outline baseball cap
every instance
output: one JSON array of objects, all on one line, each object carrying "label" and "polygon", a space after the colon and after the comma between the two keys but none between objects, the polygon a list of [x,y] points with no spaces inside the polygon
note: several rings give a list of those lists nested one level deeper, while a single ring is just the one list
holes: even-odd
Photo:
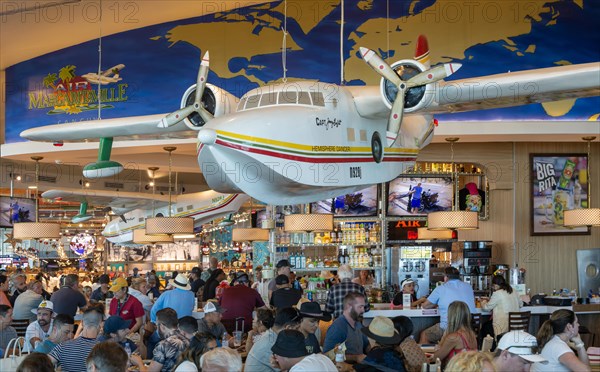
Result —
[{"label": "baseball cap", "polygon": [[404,279],[401,283],[401,287],[403,287],[403,286],[411,283],[415,283],[415,281],[414,280],[410,278],[408,278]]},{"label": "baseball cap", "polygon": [[498,349],[507,351],[533,363],[543,363],[548,361],[544,357],[534,352],[534,348],[537,348],[537,341],[534,336],[526,332],[520,330],[518,331],[510,331],[503,336],[498,343]]},{"label": "baseball cap", "polygon": [[204,305],[203,310],[203,311],[206,315],[207,313],[216,312],[223,313],[227,311],[227,310],[221,307],[218,303],[210,301],[209,301]]},{"label": "baseball cap", "polygon": [[118,277],[118,278],[114,280],[112,285],[109,289],[109,291],[113,292],[113,293],[118,291],[125,287],[128,287],[128,284],[126,279],[121,277]]},{"label": "baseball cap", "polygon": [[109,284],[110,282],[110,278],[107,274],[103,274],[99,276],[98,283],[101,284]]},{"label": "baseball cap", "polygon": [[127,329],[128,329],[131,323],[131,320],[125,320],[119,316],[110,316],[109,318],[105,320],[104,325],[104,333],[107,334],[113,333],[117,333],[118,330]]},{"label": "baseball cap", "polygon": [[32,313],[37,315],[37,311],[41,309],[44,309],[49,310],[55,315],[54,311],[53,310],[53,304],[51,301],[47,300],[43,300],[38,306],[37,308],[31,310]]},{"label": "baseball cap", "polygon": [[276,267],[278,269],[284,267],[292,267],[287,259],[283,259],[277,262]]},{"label": "baseball cap", "polygon": [[201,274],[202,271],[201,270],[199,267],[193,267],[191,271],[191,273],[197,274]]}]

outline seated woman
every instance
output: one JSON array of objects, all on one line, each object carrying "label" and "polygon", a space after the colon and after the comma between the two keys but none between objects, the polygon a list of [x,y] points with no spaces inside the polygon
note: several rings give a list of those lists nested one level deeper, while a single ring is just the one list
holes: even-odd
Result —
[{"label": "seated woman", "polygon": [[319,328],[319,322],[322,320],[328,323],[331,319],[331,314],[322,311],[318,302],[306,302],[301,304],[300,309],[300,314],[302,318],[299,329],[305,338],[305,344],[308,354],[321,353],[322,350],[320,344],[319,339],[315,334]]},{"label": "seated woman", "polygon": [[[546,364],[536,363],[532,366],[531,371],[589,371],[591,370],[588,356],[584,344],[579,335],[579,324],[576,316],[573,311],[565,309],[561,309],[552,313],[549,319],[544,322],[538,332],[537,337],[538,348],[541,349],[541,355],[549,362]],[[575,354],[567,342],[572,341],[577,354]]]},{"label": "seated woman", "polygon": [[253,327],[248,333],[245,351],[249,352],[257,339],[269,329],[273,326],[274,320],[274,313],[271,309],[265,308],[258,308],[255,312],[253,323]]},{"label": "seated woman", "polygon": [[360,363],[355,365],[354,368],[357,371],[388,371],[405,372],[402,355],[396,350],[401,340],[401,336],[395,328],[393,322],[389,318],[381,316],[376,316],[371,322],[368,327],[362,327],[361,330],[370,340],[376,343],[368,352],[366,356]]},{"label": "seated woman", "polygon": [[373,277],[371,274],[370,270],[360,270],[359,272],[359,276],[353,279],[352,280],[353,283],[359,284],[363,286],[364,287],[373,285],[374,281]]},{"label": "seated woman", "polygon": [[405,278],[401,283],[402,291],[395,296],[393,300],[393,306],[399,306],[403,304],[403,294],[411,294],[411,307],[415,307],[421,305],[427,299],[425,296],[419,299],[416,297],[414,280],[410,278]]},{"label": "seated woman", "polygon": [[432,360],[441,359],[445,365],[455,355],[466,350],[477,350],[477,339],[475,334],[471,327],[471,314],[468,305],[461,301],[454,301],[449,305],[448,312],[448,326],[438,346],[438,348],[432,356]]},{"label": "seated woman", "polygon": [[199,371],[200,361],[201,356],[205,353],[216,348],[217,344],[215,337],[207,333],[196,333],[190,341],[189,347],[179,356],[178,365],[174,368],[173,372],[186,372]]},{"label": "seated woman", "polygon": [[409,372],[420,372],[423,364],[428,362],[425,354],[421,347],[417,344],[413,337],[411,337],[414,329],[411,319],[405,316],[398,316],[392,319],[395,328],[401,336],[401,342],[396,349],[398,351],[402,354],[405,368]]},{"label": "seated woman", "polygon": [[494,275],[492,279],[492,287],[494,291],[489,301],[483,301],[481,307],[485,310],[492,310],[493,314],[493,319],[483,324],[481,330],[480,339],[483,339],[486,335],[499,336],[508,332],[508,312],[519,312],[523,303],[517,294],[501,275]]}]

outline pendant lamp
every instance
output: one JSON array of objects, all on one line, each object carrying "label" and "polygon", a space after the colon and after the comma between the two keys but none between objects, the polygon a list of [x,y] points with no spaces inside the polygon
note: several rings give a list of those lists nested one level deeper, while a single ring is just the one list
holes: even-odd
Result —
[{"label": "pendant lamp", "polygon": [[287,232],[324,232],[333,230],[333,214],[293,214],[284,216],[284,230]]},{"label": "pendant lamp", "polygon": [[172,217],[172,188],[171,184],[172,166],[172,153],[177,147],[164,147],[163,149],[169,153],[169,170],[168,174],[169,178],[169,203],[168,205],[169,217],[151,217],[146,219],[146,235],[164,235],[187,234],[193,234],[193,224],[194,220],[190,217]]},{"label": "pendant lamp", "polygon": [[575,227],[592,226],[596,227],[600,226],[600,208],[591,208],[591,177],[590,173],[591,153],[591,142],[597,137],[593,136],[583,137],[582,139],[587,142],[587,167],[586,165],[588,184],[587,193],[587,208],[581,208],[570,210],[566,210],[564,213],[564,226],[569,227]]},{"label": "pendant lamp", "polygon": [[159,243],[173,243],[174,239],[172,235],[150,235],[146,234],[146,229],[137,229],[133,231],[133,242],[136,244],[149,244],[153,245]]},{"label": "pendant lamp", "polygon": [[442,211],[429,213],[427,219],[427,226],[429,230],[439,231],[440,230],[452,230],[450,229],[463,230],[478,229],[478,221],[479,223],[478,213],[473,211],[462,211],[458,209],[458,186],[457,188],[458,177],[457,170],[455,173],[454,154],[453,146],[460,138],[452,137],[444,139],[451,144],[452,181],[455,192],[451,211]]},{"label": "pendant lamp", "polygon": [[269,230],[265,229],[257,228],[236,228],[232,230],[232,241],[237,242],[246,242],[265,241],[269,241]]},{"label": "pendant lamp", "polygon": [[39,161],[44,158],[39,156],[34,156],[30,158],[35,161],[35,222],[25,222],[15,223],[13,226],[13,239],[18,240],[49,239],[60,239],[60,224],[52,223],[39,222],[39,200],[38,196],[39,182]]}]

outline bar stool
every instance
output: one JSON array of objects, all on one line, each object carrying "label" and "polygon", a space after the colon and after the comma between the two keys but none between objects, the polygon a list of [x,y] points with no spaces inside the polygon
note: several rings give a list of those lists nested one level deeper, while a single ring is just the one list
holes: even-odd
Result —
[{"label": "bar stool", "polygon": [[30,324],[30,320],[28,319],[13,319],[11,325],[15,330],[17,334],[17,336],[21,337],[25,337],[26,330],[29,324]]},{"label": "bar stool", "polygon": [[509,312],[509,318],[508,331],[518,330],[522,330],[528,333],[531,314],[531,311],[525,312]]}]

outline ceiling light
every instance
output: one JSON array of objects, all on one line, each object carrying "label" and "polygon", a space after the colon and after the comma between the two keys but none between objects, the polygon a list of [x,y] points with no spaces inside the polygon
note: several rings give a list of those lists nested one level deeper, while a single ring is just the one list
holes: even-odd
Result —
[{"label": "ceiling light", "polygon": [[587,208],[582,208],[570,210],[566,210],[564,213],[564,226],[571,227],[596,226],[600,226],[600,208],[591,208],[591,177],[590,173],[591,153],[591,142],[597,137],[593,136],[589,137],[583,137],[582,139],[587,142],[587,177],[588,181],[587,186]]},{"label": "ceiling light", "polygon": [[333,214],[292,214],[284,216],[284,230],[288,232],[318,232],[333,231]]}]

